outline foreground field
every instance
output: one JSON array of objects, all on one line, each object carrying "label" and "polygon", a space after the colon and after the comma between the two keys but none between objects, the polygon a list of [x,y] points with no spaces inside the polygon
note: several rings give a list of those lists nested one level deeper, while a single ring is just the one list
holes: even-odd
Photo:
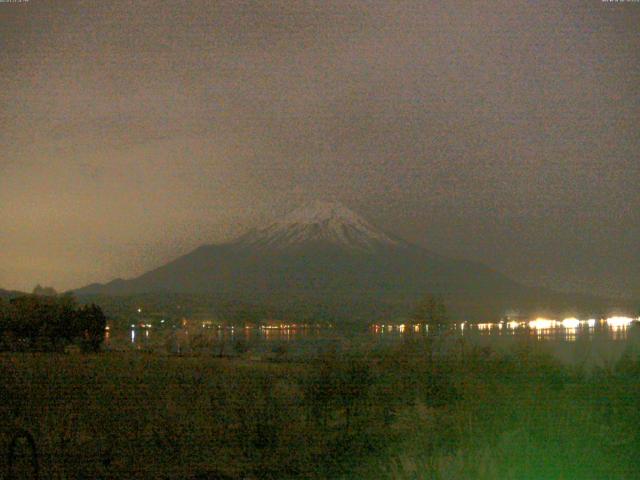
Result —
[{"label": "foreground field", "polygon": [[[640,362],[629,356],[609,368],[586,372],[561,366],[528,343],[505,356],[459,344],[443,353],[430,342],[409,340],[393,349],[345,354],[329,353],[303,361],[255,362],[206,356],[180,357],[139,353],[65,354],[7,354],[0,356],[1,474],[8,473],[7,449],[20,428],[34,436],[38,463],[43,478],[212,478],[531,479],[628,479],[640,477]],[[26,444],[16,442],[13,470],[18,478],[27,478],[32,467]]]}]

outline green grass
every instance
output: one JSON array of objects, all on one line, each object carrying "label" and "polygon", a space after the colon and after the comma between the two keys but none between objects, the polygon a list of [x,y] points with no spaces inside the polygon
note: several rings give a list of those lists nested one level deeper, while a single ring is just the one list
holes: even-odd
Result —
[{"label": "green grass", "polygon": [[348,355],[332,355],[296,362],[253,362],[204,356],[178,357],[140,353],[64,354],[0,354],[0,449],[0,472],[6,472],[6,449],[15,430],[22,427],[32,433],[38,446],[40,464],[46,478],[212,478],[215,473],[235,478],[505,479],[640,479],[640,362],[627,357],[615,368],[583,372],[565,367],[527,346],[504,356],[462,345],[443,356],[432,355],[431,344],[410,341],[397,347]]}]

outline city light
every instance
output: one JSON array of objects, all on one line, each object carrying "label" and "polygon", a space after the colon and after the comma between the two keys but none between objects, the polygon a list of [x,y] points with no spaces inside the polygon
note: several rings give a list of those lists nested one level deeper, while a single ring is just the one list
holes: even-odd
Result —
[{"label": "city light", "polygon": [[576,318],[575,317],[571,317],[569,318],[565,318],[562,322],[562,326],[565,328],[576,328],[580,325],[580,321]]},{"label": "city light", "polygon": [[606,322],[609,327],[627,327],[633,322],[633,318],[620,316],[614,316],[606,319]]},{"label": "city light", "polygon": [[529,322],[529,328],[534,329],[543,329],[541,330],[555,328],[558,321],[549,319],[541,318],[536,319]]}]

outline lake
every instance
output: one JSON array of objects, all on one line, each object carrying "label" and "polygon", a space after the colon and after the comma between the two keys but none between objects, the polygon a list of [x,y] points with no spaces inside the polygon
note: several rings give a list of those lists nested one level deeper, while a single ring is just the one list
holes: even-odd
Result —
[{"label": "lake", "polygon": [[602,365],[610,364],[621,358],[624,353],[640,351],[640,320],[627,317],[612,317],[604,319],[583,319],[570,318],[559,320],[538,318],[530,321],[516,321],[472,324],[465,322],[434,332],[425,325],[396,325],[384,324],[373,325],[365,332],[343,332],[335,328],[292,326],[285,325],[267,328],[244,328],[232,327],[220,328],[208,325],[190,325],[180,328],[156,326],[149,324],[137,325],[125,332],[108,332],[104,347],[108,350],[142,350],[176,354],[181,353],[206,352],[223,355],[235,355],[240,353],[259,356],[274,355],[302,356],[331,350],[372,349],[393,345],[408,339],[434,338],[442,348],[455,345],[457,340],[464,339],[470,344],[503,352],[525,343],[548,352],[567,364]]}]

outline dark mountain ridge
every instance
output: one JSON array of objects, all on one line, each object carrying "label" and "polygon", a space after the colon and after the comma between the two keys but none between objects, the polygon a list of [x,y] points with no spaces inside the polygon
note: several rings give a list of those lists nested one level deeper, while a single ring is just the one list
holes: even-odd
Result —
[{"label": "dark mountain ridge", "polygon": [[0,299],[5,300],[10,300],[10,299],[26,295],[26,293],[18,291],[1,289],[0,287]]}]

